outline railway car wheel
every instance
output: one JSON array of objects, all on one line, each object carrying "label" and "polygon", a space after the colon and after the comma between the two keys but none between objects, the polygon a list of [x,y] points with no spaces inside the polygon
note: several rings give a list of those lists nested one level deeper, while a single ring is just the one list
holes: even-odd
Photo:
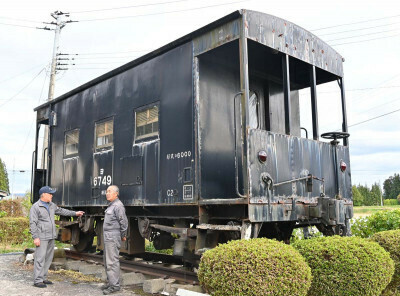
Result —
[{"label": "railway car wheel", "polygon": [[80,232],[79,236],[79,240],[78,244],[73,245],[76,251],[79,252],[86,252],[90,250],[92,248],[94,236],[94,233],[86,233]]}]

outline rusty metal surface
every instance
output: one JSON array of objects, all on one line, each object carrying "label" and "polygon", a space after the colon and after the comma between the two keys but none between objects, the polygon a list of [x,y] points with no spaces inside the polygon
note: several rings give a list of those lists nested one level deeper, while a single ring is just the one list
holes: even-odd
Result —
[{"label": "rusty metal surface", "polygon": [[160,230],[170,233],[177,234],[181,236],[186,236],[193,237],[197,236],[197,231],[196,229],[188,228],[182,228],[170,226],[161,225],[157,224],[150,224],[150,227]]},{"label": "rusty metal surface", "polygon": [[193,40],[193,51],[195,56],[199,55],[207,51],[215,48],[225,43],[232,41],[240,37],[241,23],[241,19],[235,19],[212,30],[194,39]]},{"label": "rusty metal surface", "polygon": [[337,52],[321,39],[303,28],[283,19],[270,15],[254,11],[245,11],[247,26],[247,37],[255,41],[265,45],[278,51],[284,53],[301,60],[339,76],[343,77],[343,58]]},{"label": "rusty metal surface", "polygon": [[[271,198],[271,202],[277,202],[293,196],[311,202],[316,202],[316,198],[323,193],[329,197],[335,197],[338,195],[342,198],[347,199],[351,199],[351,188],[350,169],[347,169],[344,173],[340,172],[340,184],[341,192],[336,192],[335,181],[336,177],[334,167],[334,147],[329,143],[278,134],[266,131],[251,129],[249,137],[250,155],[249,159],[251,176],[251,198],[250,203],[256,202],[260,198],[267,196],[265,187],[260,177],[264,173],[268,173],[272,178],[274,183],[278,183],[299,178],[303,178],[310,174],[318,178],[324,179],[324,188],[320,187],[323,183],[317,180],[313,181],[313,185],[312,192],[308,192],[306,186],[306,180],[295,182],[291,182],[275,188]],[[338,158],[343,160],[350,166],[348,147],[338,146]],[[267,153],[267,162],[263,164],[258,161],[257,152],[264,149]]]},{"label": "rusty metal surface", "polygon": [[241,226],[229,225],[224,225],[206,224],[200,224],[196,226],[197,229],[208,230],[227,231],[241,231],[242,227]]},{"label": "rusty metal surface", "polygon": [[[169,268],[161,265],[155,264],[149,264],[146,262],[142,262],[126,260],[120,259],[120,265],[121,269],[134,272],[138,272],[154,276],[163,277],[167,276],[178,280],[190,283],[198,283],[197,273],[180,269],[174,268]],[[83,253],[79,253],[71,251],[66,251],[67,257],[80,260],[92,260],[98,263],[103,264],[103,260],[102,256],[98,255]]]},{"label": "rusty metal surface", "polygon": [[[339,167],[339,163],[334,164],[334,149],[338,149],[338,159],[343,160],[350,166],[348,147],[341,146],[335,147],[328,143],[316,141],[259,130],[251,129],[249,133],[249,143],[250,189],[251,195],[249,209],[249,220],[254,221],[278,221],[295,220],[302,217],[310,216],[307,206],[311,204],[322,206],[323,200],[343,199],[344,203],[351,203],[351,182],[350,169],[339,173],[339,193],[336,188],[336,181],[335,165]],[[344,210],[339,203],[335,208],[337,221],[342,221]],[[256,155],[262,150],[267,151],[267,163],[261,163]],[[279,184],[280,186],[267,187],[262,177],[267,175],[274,184]],[[314,177],[312,191],[308,192],[307,183],[309,173]],[[332,218],[326,218],[327,222]],[[327,197],[322,199],[323,195]]]}]

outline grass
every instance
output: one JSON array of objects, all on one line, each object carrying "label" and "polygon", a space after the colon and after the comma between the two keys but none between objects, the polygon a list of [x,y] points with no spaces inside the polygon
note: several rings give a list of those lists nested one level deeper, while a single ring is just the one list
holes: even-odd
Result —
[{"label": "grass", "polygon": [[354,217],[356,218],[361,217],[368,216],[376,212],[384,210],[391,210],[400,209],[400,205],[393,205],[391,206],[358,206],[353,208],[354,210]]}]

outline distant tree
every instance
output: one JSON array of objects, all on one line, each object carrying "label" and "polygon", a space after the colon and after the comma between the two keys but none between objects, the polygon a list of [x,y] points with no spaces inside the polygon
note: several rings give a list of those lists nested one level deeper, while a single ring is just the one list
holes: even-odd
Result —
[{"label": "distant tree", "polygon": [[371,206],[374,205],[374,201],[371,195],[370,189],[369,189],[367,185],[364,186],[359,184],[357,187],[357,188],[362,196],[363,196],[363,205],[367,206]]},{"label": "distant tree", "polygon": [[382,193],[381,188],[379,183],[374,183],[371,188],[370,195],[371,201],[373,204],[374,205],[381,205],[381,199]]},{"label": "distant tree", "polygon": [[394,174],[394,176],[390,176],[389,178],[385,180],[383,184],[384,194],[384,198],[387,199],[396,199],[397,197],[400,193],[400,175],[398,174]]},{"label": "distant tree", "polygon": [[5,162],[2,161],[0,157],[0,190],[2,190],[8,192],[9,192],[9,182],[8,175]]},{"label": "distant tree", "polygon": [[354,206],[362,206],[364,203],[364,199],[362,195],[355,185],[352,186],[353,202]]}]

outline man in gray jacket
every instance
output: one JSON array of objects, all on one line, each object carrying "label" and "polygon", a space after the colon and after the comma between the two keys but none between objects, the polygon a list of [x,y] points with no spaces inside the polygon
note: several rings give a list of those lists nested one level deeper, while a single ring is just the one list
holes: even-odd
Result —
[{"label": "man in gray jacket", "polygon": [[104,246],[103,257],[107,278],[107,282],[103,287],[102,285],[103,294],[106,295],[116,292],[120,290],[120,284],[119,280],[120,274],[120,268],[119,253],[121,246],[121,241],[126,241],[128,222],[124,206],[119,199],[119,187],[112,185],[107,188],[106,197],[109,204],[105,212],[104,225],[103,223]]},{"label": "man in gray jacket", "polygon": [[45,288],[48,284],[53,284],[47,278],[49,268],[53,259],[54,251],[54,243],[56,236],[56,230],[54,218],[54,215],[71,216],[82,216],[85,212],[79,211],[76,212],[60,208],[52,202],[52,197],[57,190],[44,185],[39,191],[40,198],[36,203],[32,205],[30,212],[30,231],[36,247],[34,263],[34,287]]}]

